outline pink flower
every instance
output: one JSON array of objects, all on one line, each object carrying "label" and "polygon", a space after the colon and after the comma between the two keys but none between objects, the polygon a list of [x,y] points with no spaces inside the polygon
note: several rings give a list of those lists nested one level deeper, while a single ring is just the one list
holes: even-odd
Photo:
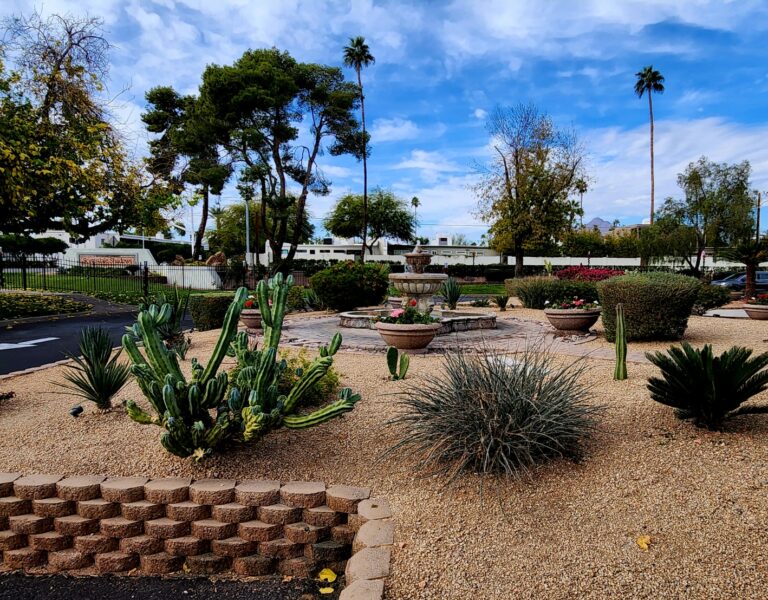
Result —
[{"label": "pink flower", "polygon": [[395,318],[397,318],[401,316],[404,312],[404,310],[402,309],[395,309],[390,313],[390,317]]}]

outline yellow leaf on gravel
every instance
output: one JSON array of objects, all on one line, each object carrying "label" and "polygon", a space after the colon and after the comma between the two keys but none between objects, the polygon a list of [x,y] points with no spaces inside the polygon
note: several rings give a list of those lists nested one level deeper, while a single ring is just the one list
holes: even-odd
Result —
[{"label": "yellow leaf on gravel", "polygon": [[325,569],[321,570],[318,576],[319,580],[324,582],[333,583],[337,578],[335,572],[328,568],[323,568]]},{"label": "yellow leaf on gravel", "polygon": [[332,587],[324,587],[319,589],[319,593],[322,594],[331,594],[334,592],[334,588]]},{"label": "yellow leaf on gravel", "polygon": [[642,535],[637,538],[636,543],[638,547],[642,550],[646,552],[648,551],[651,544],[651,537],[647,535]]}]

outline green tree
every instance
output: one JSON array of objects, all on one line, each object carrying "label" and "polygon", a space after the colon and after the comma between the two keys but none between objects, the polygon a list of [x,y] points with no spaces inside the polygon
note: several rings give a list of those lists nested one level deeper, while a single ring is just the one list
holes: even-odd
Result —
[{"label": "green tree", "polygon": [[652,97],[653,93],[663,93],[665,88],[663,84],[664,78],[659,71],[653,69],[652,64],[645,67],[636,74],[636,80],[634,88],[636,94],[640,99],[645,94],[647,94],[649,104],[650,126],[650,165],[651,185],[650,224],[653,224],[655,209],[655,184],[654,161],[654,121]]},{"label": "green tree", "polygon": [[583,227],[583,195],[588,191],[588,185],[585,179],[579,178],[575,183],[574,187],[576,191],[579,195],[580,221],[580,226]]},{"label": "green tree", "polygon": [[199,98],[192,96],[182,96],[171,87],[163,86],[150,89],[146,95],[149,110],[141,116],[148,131],[159,136],[149,142],[151,154],[147,162],[150,173],[180,194],[186,183],[195,186],[195,197],[200,205],[200,221],[194,241],[193,256],[201,255],[203,237],[206,230],[209,213],[210,194],[220,194],[232,172],[231,165],[221,162],[219,148],[214,137],[214,128],[208,108]]},{"label": "green tree", "polygon": [[498,156],[482,173],[482,181],[474,188],[479,198],[479,216],[490,224],[491,247],[500,252],[513,252],[515,257],[515,277],[523,276],[523,265],[526,248],[548,246],[568,231],[575,215],[579,214],[578,204],[569,198],[576,189],[576,182],[584,176],[584,151],[574,131],[558,129],[550,117],[532,104],[521,104],[510,108],[499,107],[489,116],[487,127]]},{"label": "green tree", "polygon": [[561,250],[564,256],[573,257],[600,257],[606,255],[606,243],[601,233],[596,227],[591,230],[582,229],[569,231],[563,238],[562,243]]},{"label": "green tree", "polygon": [[364,228],[365,219],[365,201],[363,195],[349,194],[341,197],[324,221],[324,228],[333,235],[348,238],[360,237],[367,240],[367,248],[370,252],[379,239],[386,238],[408,241],[415,237],[415,220],[405,201],[396,197],[392,191],[375,188],[369,200],[367,214],[367,232]]},{"label": "green tree", "polygon": [[366,236],[368,229],[368,196],[367,157],[369,152],[367,141],[365,113],[364,91],[361,76],[362,67],[367,67],[376,62],[362,35],[350,39],[343,52],[344,65],[354,69],[357,77],[361,110],[361,139],[363,171],[363,219],[362,230],[363,234],[362,243],[361,261],[365,262]]},{"label": "green tree", "polygon": [[[261,229],[278,261],[271,267],[273,271],[281,270],[292,261],[301,238],[302,227],[289,228],[289,217],[303,224],[307,217],[308,193],[327,194],[330,186],[318,167],[318,158],[326,148],[332,156],[348,153],[360,157],[362,152],[360,125],[354,114],[359,104],[359,87],[345,80],[340,69],[316,64],[299,63],[287,53],[274,49],[249,50],[231,66],[209,65],[203,74],[200,99],[211,112],[216,138],[233,161],[249,169],[249,177],[255,180],[261,208]],[[306,137],[299,140],[299,127],[302,123],[310,126]],[[291,244],[287,256],[282,258],[282,247],[285,242]],[[297,194],[289,193],[292,183],[299,187]],[[269,214],[273,216],[273,222],[266,221]]]},{"label": "green tree", "polygon": [[37,232],[49,229],[61,229],[80,240],[110,228],[121,232],[144,221],[161,222],[156,197],[146,193],[140,166],[129,161],[117,130],[110,124],[108,107],[102,98],[107,69],[109,44],[102,34],[102,23],[99,19],[52,16],[44,20],[37,12],[29,16],[14,17],[3,23],[4,50],[16,70],[8,74],[0,67],[0,206],[3,214],[3,231]]}]

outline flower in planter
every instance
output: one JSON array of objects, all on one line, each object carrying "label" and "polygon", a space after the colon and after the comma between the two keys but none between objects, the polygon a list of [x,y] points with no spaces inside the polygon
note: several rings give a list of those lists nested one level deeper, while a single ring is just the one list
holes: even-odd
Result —
[{"label": "flower in planter", "polygon": [[768,293],[763,293],[751,298],[748,302],[748,304],[768,305]]},{"label": "flower in planter", "polygon": [[244,304],[244,308],[249,309],[253,308],[255,303],[253,299],[250,298],[246,300],[246,301]]},{"label": "flower in planter", "polygon": [[390,313],[390,317],[395,318],[397,318],[401,316],[405,311],[402,309],[395,309]]},{"label": "flower in planter", "polygon": [[567,300],[560,300],[552,302],[548,301],[545,301],[545,307],[548,308],[568,310],[570,309],[591,310],[601,309],[598,302],[590,302],[575,296],[573,299]]},{"label": "flower in planter", "polygon": [[415,307],[415,300],[408,303],[410,304],[404,309],[396,309],[390,312],[389,316],[379,318],[379,322],[393,324],[433,324],[440,320],[427,313],[420,312]]}]

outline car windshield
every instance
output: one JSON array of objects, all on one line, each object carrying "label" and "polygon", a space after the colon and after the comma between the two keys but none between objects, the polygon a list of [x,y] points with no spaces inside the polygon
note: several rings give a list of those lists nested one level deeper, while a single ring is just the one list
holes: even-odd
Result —
[{"label": "car windshield", "polygon": [[726,277],[718,279],[717,281],[721,281],[723,282],[730,281],[734,281],[744,276],[744,274],[742,273],[735,273]]}]

